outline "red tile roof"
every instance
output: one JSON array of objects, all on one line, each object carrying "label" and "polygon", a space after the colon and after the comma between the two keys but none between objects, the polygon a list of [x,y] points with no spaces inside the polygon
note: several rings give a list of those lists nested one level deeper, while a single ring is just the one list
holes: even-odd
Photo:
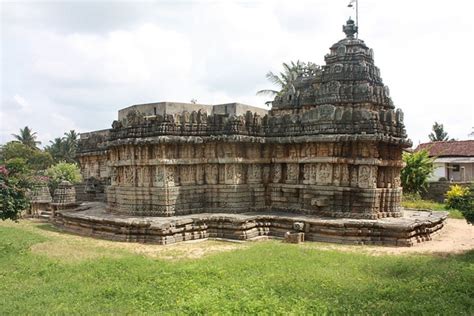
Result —
[{"label": "red tile roof", "polygon": [[424,149],[428,150],[430,156],[443,157],[474,157],[474,140],[467,140],[463,141],[445,141],[425,143],[418,145],[415,151],[419,150]]}]

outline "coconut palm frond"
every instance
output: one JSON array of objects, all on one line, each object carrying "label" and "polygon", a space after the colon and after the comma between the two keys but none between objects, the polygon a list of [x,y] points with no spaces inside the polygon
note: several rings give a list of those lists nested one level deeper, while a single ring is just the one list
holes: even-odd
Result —
[{"label": "coconut palm frond", "polygon": [[263,90],[261,90],[257,91],[256,95],[271,96],[276,96],[278,93],[279,92],[275,90],[265,89]]},{"label": "coconut palm frond", "polygon": [[295,83],[300,77],[316,75],[322,71],[320,66],[310,62],[306,63],[299,60],[295,61],[297,62],[292,61],[288,63],[282,63],[283,71],[278,74],[276,74],[270,71],[266,74],[266,78],[273,84],[279,87],[281,91],[269,90],[262,90],[257,92],[257,95],[261,95],[265,94],[278,96],[287,93],[296,93]]},{"label": "coconut palm frond", "polygon": [[28,126],[25,126],[22,130],[20,127],[20,133],[18,134],[12,134],[13,137],[18,141],[29,147],[33,148],[33,149],[37,148],[37,145],[41,144],[41,142],[36,140],[37,138],[37,133],[32,131]]},{"label": "coconut palm frond", "polygon": [[266,78],[272,83],[282,88],[284,87],[285,83],[279,76],[274,74],[274,73],[270,71],[266,74]]}]

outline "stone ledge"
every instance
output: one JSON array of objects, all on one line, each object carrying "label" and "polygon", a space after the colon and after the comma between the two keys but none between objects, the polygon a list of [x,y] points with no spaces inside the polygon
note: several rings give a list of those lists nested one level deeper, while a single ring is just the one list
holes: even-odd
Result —
[{"label": "stone ledge", "polygon": [[305,235],[305,240],[341,243],[398,246],[411,246],[419,242],[431,240],[431,235],[443,227],[448,212],[403,211],[403,217],[393,218],[384,218],[376,220],[364,219],[330,218],[297,215],[280,212],[250,213],[241,214],[207,213],[169,217],[137,217],[111,214],[105,211],[105,204],[98,202],[92,202],[83,204],[74,210],[60,211],[56,213],[53,222],[60,229],[81,235],[119,241],[165,244],[208,238],[221,238],[235,240],[249,240],[264,236],[276,238],[283,238],[287,232],[295,233],[294,226],[295,222],[303,223],[303,231]]}]

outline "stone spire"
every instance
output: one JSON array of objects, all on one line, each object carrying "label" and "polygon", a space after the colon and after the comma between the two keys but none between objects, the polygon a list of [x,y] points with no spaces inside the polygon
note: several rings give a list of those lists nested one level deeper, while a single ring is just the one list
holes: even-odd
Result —
[{"label": "stone spire", "polygon": [[354,21],[350,18],[347,20],[346,25],[343,25],[343,32],[346,34],[347,38],[351,38],[350,39],[354,38],[354,34],[357,33],[358,33],[358,27],[356,26]]}]

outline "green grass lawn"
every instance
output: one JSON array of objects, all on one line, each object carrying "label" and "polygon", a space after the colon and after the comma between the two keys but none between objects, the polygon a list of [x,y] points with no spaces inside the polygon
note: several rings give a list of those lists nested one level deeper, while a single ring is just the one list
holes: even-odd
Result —
[{"label": "green grass lawn", "polygon": [[[17,224],[10,222],[0,222],[0,314],[128,314],[246,314],[250,313],[277,314],[328,314],[383,314],[474,315],[474,252],[449,256],[413,255],[372,255],[350,251],[326,250],[317,243],[294,245],[273,241],[238,244],[210,241],[188,246],[197,249],[232,246],[230,250],[206,254],[202,257],[182,256],[188,247],[148,246],[100,241],[55,232],[50,225],[26,221]],[[157,250],[158,255],[138,254],[133,248]]]},{"label": "green grass lawn", "polygon": [[460,211],[455,209],[448,209],[444,203],[440,203],[429,200],[424,200],[420,198],[408,195],[406,196],[404,195],[401,203],[403,207],[408,208],[421,209],[425,209],[437,211],[449,211],[449,218],[460,219],[464,219],[464,217]]}]

